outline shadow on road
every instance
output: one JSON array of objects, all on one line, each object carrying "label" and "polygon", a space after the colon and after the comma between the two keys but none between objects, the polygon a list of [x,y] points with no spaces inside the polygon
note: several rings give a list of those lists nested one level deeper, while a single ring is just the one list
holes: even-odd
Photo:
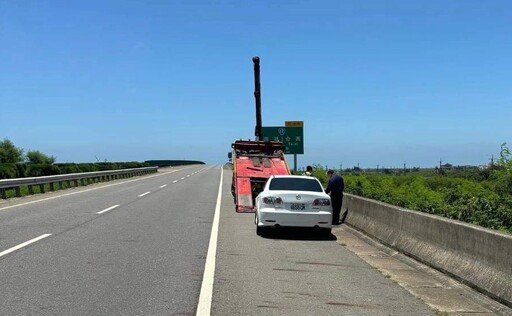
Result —
[{"label": "shadow on road", "polygon": [[318,229],[310,228],[286,227],[280,227],[278,228],[269,228],[264,231],[261,235],[262,238],[272,239],[295,240],[307,240],[328,241],[337,240],[336,236],[331,233]]}]

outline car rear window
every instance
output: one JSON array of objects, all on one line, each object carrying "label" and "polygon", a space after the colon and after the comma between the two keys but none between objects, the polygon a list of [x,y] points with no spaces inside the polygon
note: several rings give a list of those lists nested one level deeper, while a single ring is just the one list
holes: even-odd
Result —
[{"label": "car rear window", "polygon": [[323,192],[323,189],[319,183],[319,182],[313,179],[299,178],[275,178],[271,180],[269,187],[270,190],[285,190],[302,191]]}]

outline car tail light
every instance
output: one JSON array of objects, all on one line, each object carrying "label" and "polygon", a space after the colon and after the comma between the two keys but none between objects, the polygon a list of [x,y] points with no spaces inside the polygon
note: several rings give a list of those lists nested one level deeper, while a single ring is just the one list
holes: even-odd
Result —
[{"label": "car tail light", "polygon": [[273,198],[271,197],[264,197],[262,201],[264,202],[262,203],[269,205],[273,205]]},{"label": "car tail light", "polygon": [[264,204],[271,205],[272,205],[275,207],[282,207],[283,203],[282,199],[279,197],[264,197],[262,200]]},{"label": "car tail light", "polygon": [[332,203],[330,203],[330,199],[316,199],[314,200],[312,205],[315,206],[328,206]]}]

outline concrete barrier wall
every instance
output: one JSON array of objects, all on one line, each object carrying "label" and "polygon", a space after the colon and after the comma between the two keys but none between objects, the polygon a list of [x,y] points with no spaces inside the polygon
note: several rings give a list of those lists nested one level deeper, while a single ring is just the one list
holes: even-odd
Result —
[{"label": "concrete barrier wall", "polygon": [[384,203],[348,194],[344,194],[343,209],[348,210],[344,222],[368,235],[401,252],[448,274],[505,304],[512,307],[512,235],[502,233],[457,221],[433,215],[401,208]]}]

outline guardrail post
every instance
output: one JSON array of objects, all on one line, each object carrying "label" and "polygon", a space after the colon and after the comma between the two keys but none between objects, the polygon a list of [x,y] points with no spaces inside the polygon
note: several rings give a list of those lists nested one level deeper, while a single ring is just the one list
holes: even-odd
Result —
[{"label": "guardrail post", "polygon": [[40,184],[39,187],[40,189],[40,193],[45,193],[45,189],[44,184]]},{"label": "guardrail post", "polygon": [[50,184],[50,189],[51,191],[55,191],[54,183],[52,181]]},{"label": "guardrail post", "polygon": [[28,185],[28,190],[30,195],[31,193],[31,195],[34,194],[33,190],[33,186],[32,185]]},{"label": "guardrail post", "polygon": [[60,190],[62,190],[63,186],[62,188],[62,181],[59,181],[58,184]]},{"label": "guardrail post", "polygon": [[1,190],[0,188],[0,194],[2,199],[6,199],[7,197],[6,190],[2,188]]},{"label": "guardrail post", "polygon": [[16,197],[21,197],[21,191],[20,187],[15,187],[15,193]]},{"label": "guardrail post", "polygon": [[75,187],[78,187],[78,179],[75,179],[74,182]]}]

